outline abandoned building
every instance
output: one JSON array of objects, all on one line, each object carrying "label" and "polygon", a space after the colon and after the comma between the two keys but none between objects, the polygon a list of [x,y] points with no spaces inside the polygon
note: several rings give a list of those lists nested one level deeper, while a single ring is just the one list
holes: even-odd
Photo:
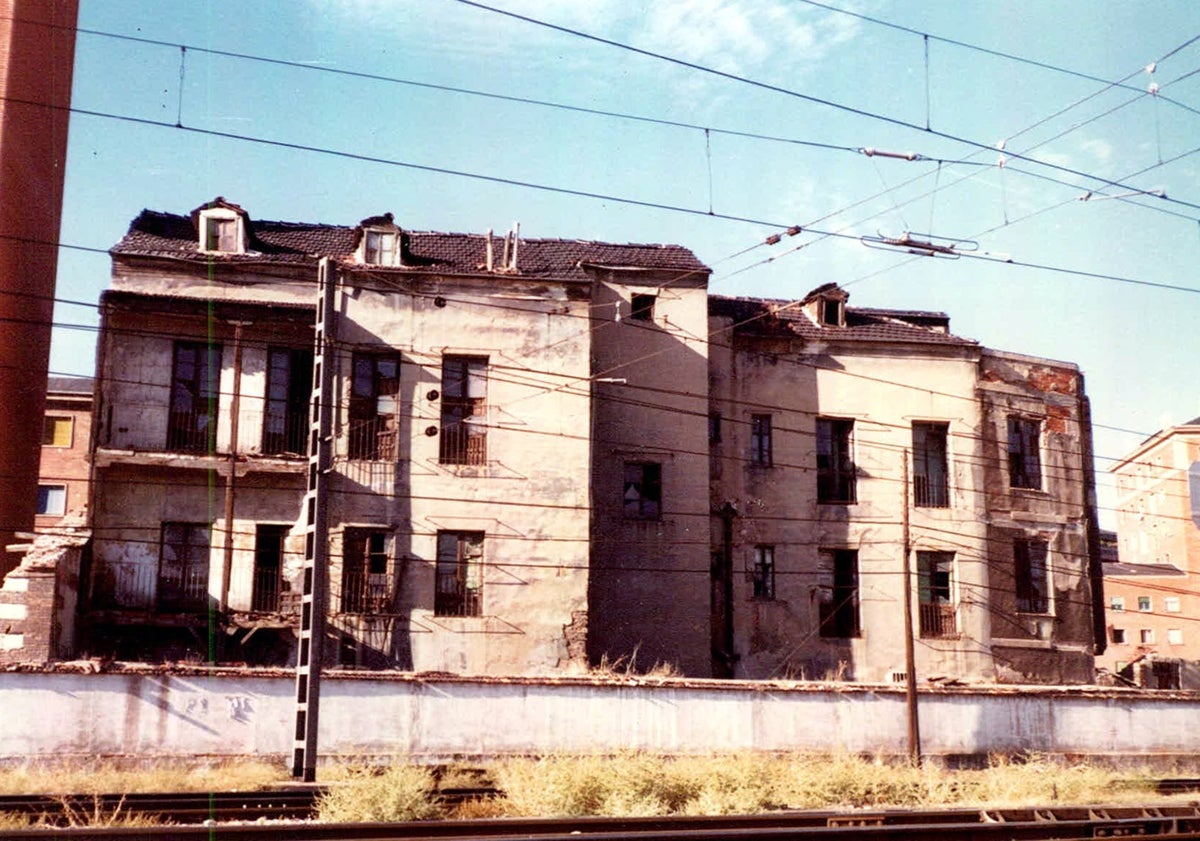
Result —
[{"label": "abandoned building", "polygon": [[[555,674],[605,663],[634,670],[665,666],[694,677],[903,680],[906,586],[920,678],[992,682],[1089,682],[1097,645],[1092,601],[1101,593],[1090,466],[1091,432],[1082,374],[1071,364],[995,351],[951,333],[943,313],[856,308],[834,283],[792,302],[709,296],[708,269],[685,247],[405,231],[388,213],[348,226],[259,221],[219,198],[186,215],[144,211],[112,251],[112,288],[102,296],[92,453],[91,539],[81,559],[75,653],[123,658],[208,660],[285,665],[294,662],[308,476],[314,366],[333,372],[327,660],[342,666],[482,674]],[[332,330],[314,357],[318,263],[325,258],[337,278]]]},{"label": "abandoned building", "polygon": [[1128,681],[1149,688],[1200,688],[1200,635],[1191,624],[1200,609],[1197,585],[1200,571],[1200,417],[1186,423],[1170,426],[1153,434],[1109,469],[1117,481],[1117,530],[1111,559],[1104,560],[1108,649],[1098,664]]}]

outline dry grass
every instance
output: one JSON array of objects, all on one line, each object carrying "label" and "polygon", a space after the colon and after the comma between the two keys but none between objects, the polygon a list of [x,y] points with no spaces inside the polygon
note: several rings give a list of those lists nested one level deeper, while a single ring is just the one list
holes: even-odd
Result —
[{"label": "dry grass", "polygon": [[429,769],[408,764],[396,763],[383,768],[350,768],[343,781],[334,785],[318,800],[318,820],[336,822],[386,822],[424,820],[441,816],[441,806],[436,796],[434,775]]},{"label": "dry grass", "polygon": [[1147,772],[1118,772],[1087,764],[1065,764],[1032,756],[1019,761],[995,760],[985,769],[956,771],[891,763],[848,755],[792,755],[777,757],[739,755],[671,758],[632,752],[609,756],[557,756],[503,761],[493,769],[493,776],[505,795],[492,807],[510,816],[546,816],[694,814],[708,815],[757,812],[777,808],[854,808],[1043,805],[1053,803],[1113,802],[1118,799],[1143,800],[1154,790]]},{"label": "dry grass", "polygon": [[119,763],[102,761],[92,764],[84,764],[79,762],[57,763],[47,761],[17,767],[0,769],[0,794],[86,794],[152,792],[176,792],[254,790],[287,780],[287,770],[279,766],[257,762],[243,762],[203,765],[176,763],[161,763],[139,768],[122,767]]}]

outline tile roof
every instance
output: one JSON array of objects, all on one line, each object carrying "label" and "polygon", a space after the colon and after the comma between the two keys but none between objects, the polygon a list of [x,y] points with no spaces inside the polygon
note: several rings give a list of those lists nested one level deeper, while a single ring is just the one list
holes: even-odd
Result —
[{"label": "tile roof", "polygon": [[977,341],[947,333],[949,319],[944,313],[924,311],[845,307],[845,327],[820,326],[808,317],[796,302],[779,299],[737,298],[709,295],[709,310],[712,315],[729,317],[741,326],[739,333],[766,335],[794,335],[813,342],[892,342],[969,347],[978,346]]},{"label": "tile roof", "polygon": [[47,392],[70,394],[91,395],[93,391],[93,378],[81,376],[48,376],[47,381]]},{"label": "tile roof", "polygon": [[1185,576],[1187,572],[1171,564],[1143,564],[1123,562],[1104,562],[1102,565],[1104,577],[1166,577]]},{"label": "tile roof", "polygon": [[[351,260],[356,248],[355,226],[346,226],[254,220],[248,224],[252,232],[249,253],[216,255],[200,251],[197,232],[189,216],[144,210],[131,224],[127,233],[109,252],[115,256],[148,256],[207,263],[259,263],[315,265],[320,256]],[[655,269],[707,275],[709,269],[688,249],[679,245],[619,244],[578,240],[520,239],[517,275],[585,279],[584,265]],[[402,256],[405,271],[417,271],[485,274],[486,237],[478,234],[405,231]],[[503,252],[504,236],[492,237],[497,264]]]}]

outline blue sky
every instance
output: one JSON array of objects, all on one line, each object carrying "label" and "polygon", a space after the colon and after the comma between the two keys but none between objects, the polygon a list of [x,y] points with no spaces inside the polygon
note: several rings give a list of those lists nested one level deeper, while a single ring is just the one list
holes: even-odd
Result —
[{"label": "blue sky", "polygon": [[[800,0],[493,0],[489,5],[759,83],[751,84],[449,0],[261,0],[167,4],[155,0],[80,0],[77,52],[62,238],[66,246],[110,248],[142,208],[183,213],[220,194],[245,207],[253,218],[350,224],[388,210],[408,229],[479,232],[521,224],[522,236],[683,243],[714,268],[712,292],[791,299],[831,280],[848,287],[852,305],[946,311],[954,331],[996,348],[1073,361],[1083,367],[1093,405],[1103,505],[1112,505],[1105,468],[1155,429],[1200,416],[1200,394],[1189,362],[1200,358],[1200,294],[975,259],[920,259],[864,247],[856,237],[909,231],[978,242],[979,252],[1027,263],[1200,290],[1200,178],[1200,85],[1200,5],[1193,2],[980,2],[829,0],[828,5],[908,27],[908,33]],[[68,247],[60,253],[58,296],[93,306],[58,305],[51,368],[60,373],[92,373],[96,299],[108,280],[108,256]],[[711,128],[672,126],[420,87],[453,87]],[[692,210],[687,213],[422,170],[403,163]],[[1099,178],[1168,196],[1079,201],[1080,195],[1125,194]],[[843,237],[807,233],[772,247],[764,237],[793,223]],[[384,164],[217,135],[234,135],[384,159]],[[1065,69],[1125,88],[953,44],[948,39]],[[905,161],[859,154],[863,147],[917,153],[930,160]],[[288,61],[306,68],[213,54],[207,50]]]}]

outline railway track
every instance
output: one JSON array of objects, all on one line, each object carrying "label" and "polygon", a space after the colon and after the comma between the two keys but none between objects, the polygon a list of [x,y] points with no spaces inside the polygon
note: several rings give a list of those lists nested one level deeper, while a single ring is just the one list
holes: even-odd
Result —
[{"label": "railway track", "polygon": [[[57,828],[7,830],[0,834],[5,839],[68,838],[209,839],[213,823],[221,824],[220,838],[237,841],[278,837],[281,821],[288,821],[287,836],[302,841],[340,841],[344,839],[456,839],[460,838],[578,840],[582,834],[599,841],[728,838],[833,838],[844,841],[860,838],[1035,839],[1121,837],[1136,835],[1164,835],[1177,839],[1200,838],[1200,804],[1058,806],[1045,808],[846,811],[797,811],[721,817],[578,818],[570,819],[506,819],[346,825],[309,823],[322,788],[309,786],[252,792],[0,796],[0,813],[16,813],[43,819]],[[162,825],[144,828],[90,827],[79,825],[135,815],[153,815]],[[454,803],[497,795],[493,788],[445,788],[438,792],[444,802]],[[1159,780],[1154,788],[1162,795],[1200,791],[1200,778],[1174,778]]]}]

